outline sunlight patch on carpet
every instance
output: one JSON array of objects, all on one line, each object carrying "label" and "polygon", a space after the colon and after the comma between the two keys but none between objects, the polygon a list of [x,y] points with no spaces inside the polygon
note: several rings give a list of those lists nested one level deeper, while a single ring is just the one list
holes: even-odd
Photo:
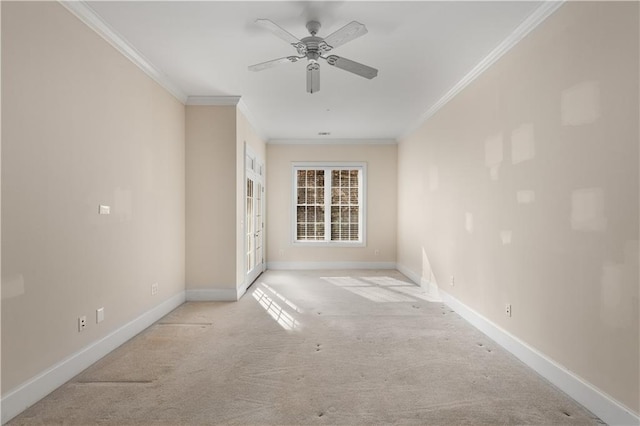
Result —
[{"label": "sunlight patch on carpet", "polygon": [[320,277],[320,279],[345,290],[377,303],[385,303],[414,302],[418,299],[429,301],[434,301],[423,289],[410,283],[392,277],[384,276],[378,276],[374,277]]},{"label": "sunlight patch on carpet", "polygon": [[253,291],[252,295],[264,310],[285,330],[292,330],[299,329],[300,325],[300,322],[294,318],[292,314],[291,314],[262,290],[261,285],[266,287],[286,304],[289,306],[293,306],[294,311],[299,312],[298,308],[290,302],[286,303],[289,301],[269,287],[262,283]]}]

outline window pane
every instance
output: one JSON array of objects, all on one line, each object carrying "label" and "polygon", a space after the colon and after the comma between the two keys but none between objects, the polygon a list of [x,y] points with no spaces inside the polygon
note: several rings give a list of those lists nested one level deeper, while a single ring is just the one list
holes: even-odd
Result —
[{"label": "window pane", "polygon": [[342,193],[341,204],[346,205],[348,205],[350,201],[350,188],[344,188],[343,190],[342,188]]},{"label": "window pane", "polygon": [[310,205],[315,204],[316,199],[315,198],[315,194],[316,190],[312,188],[308,188],[310,189],[307,189],[306,203]]},{"label": "window pane", "polygon": [[340,240],[340,230],[339,225],[333,224],[332,223],[331,232],[331,239],[332,241],[336,241]]},{"label": "window pane", "polygon": [[324,170],[320,170],[316,171],[316,186],[319,187],[324,188]]},{"label": "window pane", "polygon": [[331,204],[334,205],[339,204],[340,196],[339,198],[340,193],[340,189],[338,188],[333,187],[331,191]]},{"label": "window pane", "polygon": [[312,223],[306,225],[306,234],[309,238],[310,239],[315,239],[315,233],[314,224]]},{"label": "window pane", "polygon": [[350,191],[350,203],[353,204],[358,204],[359,201],[358,196],[358,188],[356,187],[357,188],[352,188]]},{"label": "window pane", "polygon": [[357,241],[358,239],[358,227],[357,223],[355,224],[351,224],[350,227],[350,232],[349,239],[353,241]]},{"label": "window pane", "polygon": [[347,170],[341,170],[340,173],[340,186],[343,187],[348,187],[349,185],[349,171]]},{"label": "window pane", "polygon": [[358,179],[359,171],[357,170],[350,170],[350,185],[353,187],[357,187],[358,185]]},{"label": "window pane", "polygon": [[349,208],[342,207],[341,210],[341,214],[340,216],[341,222],[346,223],[348,223],[350,215]]},{"label": "window pane", "polygon": [[332,187],[340,186],[339,185],[339,178],[340,172],[337,170],[332,170],[331,174],[332,178]]},{"label": "window pane", "polygon": [[336,206],[332,206],[331,209],[331,222],[334,223],[338,223],[340,219],[340,208]]},{"label": "window pane", "polygon": [[300,187],[304,187],[306,182],[306,172],[303,170],[298,170],[297,173],[297,186]]},{"label": "window pane", "polygon": [[350,221],[352,223],[353,223],[357,224],[359,220],[359,207],[356,206],[351,208]]},{"label": "window pane", "polygon": [[306,222],[306,207],[300,206],[298,206],[297,209],[297,222],[299,223]]},{"label": "window pane", "polygon": [[304,204],[306,200],[306,190],[301,188],[298,188],[297,191],[297,204]]}]

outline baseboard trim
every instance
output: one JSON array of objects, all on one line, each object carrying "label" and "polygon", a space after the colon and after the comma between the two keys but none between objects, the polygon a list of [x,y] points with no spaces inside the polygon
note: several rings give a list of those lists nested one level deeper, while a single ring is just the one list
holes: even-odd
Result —
[{"label": "baseboard trim", "polygon": [[236,292],[236,300],[238,300],[239,302],[240,299],[246,292],[251,283],[246,283],[245,281],[242,286],[238,287],[237,291]]},{"label": "baseboard trim", "polygon": [[4,424],[87,368],[100,359],[151,325],[185,302],[185,293],[182,291],[107,335],[101,339],[87,346],[44,371],[6,394],[1,401],[2,412],[1,414],[2,424]]},{"label": "baseboard trim", "polygon": [[443,302],[474,326],[514,355],[527,365],[577,401],[609,425],[640,425],[640,417],[631,410],[585,380],[511,334],[444,291],[440,291]]},{"label": "baseboard trim", "polygon": [[436,284],[425,279],[420,277],[411,270],[405,266],[400,264],[396,264],[396,269],[423,289],[427,291],[428,295],[432,298],[434,302],[438,302],[442,300],[439,294],[439,289]]},{"label": "baseboard trim", "polygon": [[186,301],[237,301],[238,299],[238,290],[235,288],[231,288],[227,289],[196,289],[186,290]]},{"label": "baseboard trim", "polygon": [[396,269],[396,262],[267,262],[267,269],[276,270],[326,270],[333,269],[337,270],[366,269]]},{"label": "baseboard trim", "polygon": [[396,264],[396,269],[408,278],[412,280],[415,284],[420,285],[421,285],[421,277],[419,276],[406,266],[400,264]]}]

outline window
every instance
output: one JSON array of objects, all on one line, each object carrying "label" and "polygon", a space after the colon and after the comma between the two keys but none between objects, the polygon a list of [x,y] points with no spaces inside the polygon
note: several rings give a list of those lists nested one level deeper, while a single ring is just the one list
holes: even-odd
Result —
[{"label": "window", "polygon": [[295,223],[293,233],[294,243],[300,243],[308,245],[350,245],[362,246],[365,242],[364,212],[365,178],[366,167],[364,163],[295,163],[293,167],[294,213]]}]

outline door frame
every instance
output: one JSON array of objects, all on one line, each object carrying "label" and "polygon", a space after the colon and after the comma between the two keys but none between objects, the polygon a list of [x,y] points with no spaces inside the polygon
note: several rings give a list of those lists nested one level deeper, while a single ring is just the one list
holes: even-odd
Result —
[{"label": "door frame", "polygon": [[[243,191],[244,197],[244,220],[243,239],[244,243],[243,258],[243,265],[245,280],[245,284],[247,288],[255,281],[260,274],[266,270],[265,251],[265,208],[266,204],[265,175],[265,166],[264,162],[251,148],[245,141],[245,158]],[[249,177],[255,182],[260,183],[261,190],[260,205],[260,210],[262,218],[261,224],[261,252],[262,258],[260,263],[255,262],[254,267],[248,271],[248,254],[247,237],[250,224],[247,217],[248,207],[247,203],[248,199],[247,184]],[[255,207],[254,209],[254,220],[255,218]]]}]

